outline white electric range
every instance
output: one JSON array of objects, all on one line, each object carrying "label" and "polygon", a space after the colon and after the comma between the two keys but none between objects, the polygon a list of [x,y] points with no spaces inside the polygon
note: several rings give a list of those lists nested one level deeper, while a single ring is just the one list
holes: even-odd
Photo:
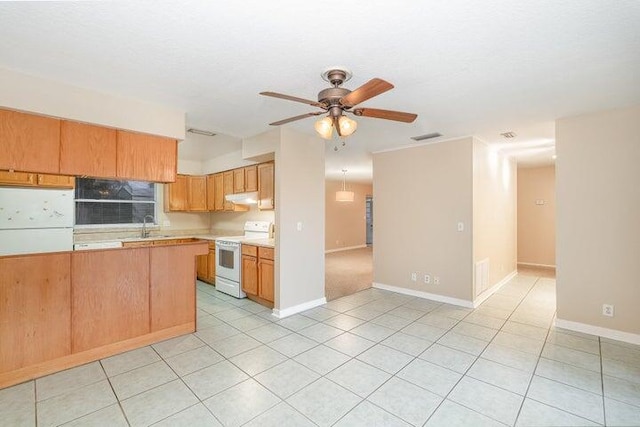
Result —
[{"label": "white electric range", "polygon": [[272,223],[267,221],[247,221],[244,226],[244,235],[240,236],[232,236],[216,238],[215,242],[216,262],[216,272],[215,285],[217,290],[238,298],[243,298],[247,295],[242,291],[241,280],[241,242],[256,239],[262,239],[269,238]]}]

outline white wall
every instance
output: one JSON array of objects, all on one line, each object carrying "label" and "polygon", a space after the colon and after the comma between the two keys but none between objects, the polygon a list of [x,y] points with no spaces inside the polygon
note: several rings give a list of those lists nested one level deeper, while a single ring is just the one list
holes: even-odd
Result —
[{"label": "white wall", "polygon": [[171,107],[150,103],[136,99],[94,91],[0,68],[0,106],[13,109],[117,128],[170,137],[181,140],[185,137],[185,113]]},{"label": "white wall", "polygon": [[480,261],[488,260],[488,281],[485,288],[478,283],[474,273],[474,295],[478,295],[495,285],[516,272],[517,249],[517,171],[515,162],[493,150],[484,142],[474,138],[473,143],[473,256],[474,264]]},{"label": "white wall", "polygon": [[[468,305],[473,301],[472,282],[472,158],[472,138],[468,137],[435,144],[431,144],[393,151],[375,153],[373,157],[374,227],[375,243],[373,247],[374,271],[374,283],[398,288],[404,291],[426,293],[443,298],[451,298]],[[439,277],[441,284],[425,284],[423,278],[425,274]],[[465,231],[457,232],[457,222],[465,223]],[[416,272],[419,279],[415,282],[411,280],[411,272]]]},{"label": "white wall", "polygon": [[[640,105],[636,107],[602,112],[557,120],[556,128],[557,263],[557,318],[560,323],[568,321],[574,323],[562,327],[586,326],[606,329],[599,334],[611,335],[607,329],[636,335],[625,337],[640,344],[640,240]],[[603,317],[602,304],[615,305],[615,317]]]},{"label": "white wall", "polygon": [[[242,147],[243,157],[255,161],[275,160],[275,242],[276,246],[275,273],[275,293],[274,314],[282,317],[290,315],[324,302],[324,141],[317,137],[313,137],[285,128],[277,128],[243,140]],[[301,223],[301,231],[297,227],[297,223]]]},{"label": "white wall", "polygon": [[[298,309],[303,305],[323,303],[324,297],[324,194],[325,190],[324,167],[324,141],[317,137],[313,137],[282,127],[280,140],[276,154],[275,170],[276,236],[276,298],[275,307],[279,314]],[[302,229],[297,229],[297,223],[301,223]]]}]

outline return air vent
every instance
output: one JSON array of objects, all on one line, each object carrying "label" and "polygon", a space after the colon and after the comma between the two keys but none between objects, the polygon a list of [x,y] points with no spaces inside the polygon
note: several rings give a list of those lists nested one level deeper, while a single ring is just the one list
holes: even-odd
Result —
[{"label": "return air vent", "polygon": [[442,134],[436,132],[432,133],[431,133],[413,137],[410,138],[416,141],[420,141],[428,139],[436,138],[442,136]]},{"label": "return air vent", "polygon": [[215,136],[216,134],[210,131],[192,128],[188,128],[190,129],[187,129],[187,132],[200,135],[209,136]]},{"label": "return air vent", "polygon": [[517,136],[514,132],[510,131],[502,133],[500,135],[507,139],[511,139],[516,137]]}]

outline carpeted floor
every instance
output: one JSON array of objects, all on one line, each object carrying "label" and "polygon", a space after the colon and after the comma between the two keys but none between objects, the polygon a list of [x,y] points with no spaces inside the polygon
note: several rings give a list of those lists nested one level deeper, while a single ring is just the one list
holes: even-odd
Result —
[{"label": "carpeted floor", "polygon": [[329,253],[325,255],[325,293],[327,301],[353,294],[364,289],[370,288],[372,284],[372,247]]}]

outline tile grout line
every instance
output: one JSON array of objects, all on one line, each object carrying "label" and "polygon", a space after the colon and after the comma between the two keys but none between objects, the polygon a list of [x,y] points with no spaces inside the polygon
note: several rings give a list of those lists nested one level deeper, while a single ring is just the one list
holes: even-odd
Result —
[{"label": "tile grout line", "polygon": [[129,426],[131,426],[131,422],[130,422],[128,417],[122,406],[121,401],[114,389],[113,385],[110,378],[107,374],[105,369],[102,363],[102,359],[97,361],[100,366],[116,399],[118,406],[125,419],[125,420]]},{"label": "tile grout line", "polygon": [[[521,402],[518,411],[514,420],[514,425],[516,424],[521,414],[522,409],[527,398],[536,371],[543,351],[550,331],[551,326],[549,325],[547,329],[547,332],[543,341],[543,344],[538,354],[535,365],[532,372]],[[538,283],[540,281],[540,277],[536,277],[536,279],[532,285],[529,290],[524,296],[520,302],[514,309],[511,315],[507,318],[507,322],[517,309],[532,291]]]},{"label": "tile grout line", "polygon": [[600,368],[601,389],[602,393],[603,416],[604,426],[607,426],[606,409],[605,393],[604,386],[604,373],[602,355],[602,343],[600,338],[598,335],[598,340]]},{"label": "tile grout line", "polygon": [[[424,425],[426,425],[440,407],[444,401],[446,401],[449,396],[462,380],[462,379],[466,377],[469,371],[481,357],[483,353],[491,342],[493,342],[494,337],[487,344],[483,349],[483,351],[478,355],[474,361],[465,371],[460,378],[447,394],[437,407],[428,418]],[[504,326],[513,313],[531,291],[537,282],[537,278],[536,280],[529,289],[527,293],[523,296],[518,305],[514,308],[509,316],[498,331],[501,331]],[[451,401],[466,408],[485,417],[489,418],[498,422],[503,423],[500,421],[479,412],[474,409],[454,401]],[[475,312],[475,309],[459,320],[462,321],[471,314]],[[523,403],[526,396],[526,393],[524,398],[523,396]],[[514,422],[517,421],[517,415]],[[496,388],[498,386],[492,385]]]}]

